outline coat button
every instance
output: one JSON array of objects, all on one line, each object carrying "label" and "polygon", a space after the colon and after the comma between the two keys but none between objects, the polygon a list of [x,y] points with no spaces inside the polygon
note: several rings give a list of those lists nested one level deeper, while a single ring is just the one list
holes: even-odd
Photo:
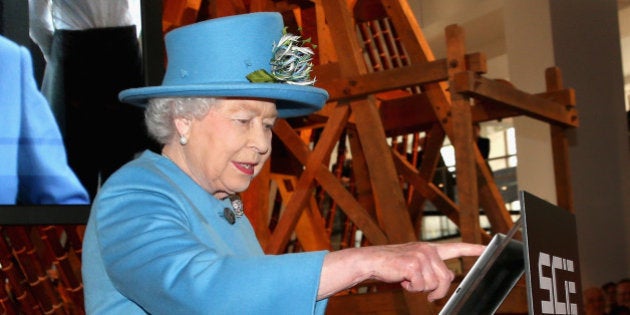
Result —
[{"label": "coat button", "polygon": [[224,208],[224,210],[223,214],[228,223],[232,225],[234,224],[236,219],[235,216],[234,212],[229,208]]}]

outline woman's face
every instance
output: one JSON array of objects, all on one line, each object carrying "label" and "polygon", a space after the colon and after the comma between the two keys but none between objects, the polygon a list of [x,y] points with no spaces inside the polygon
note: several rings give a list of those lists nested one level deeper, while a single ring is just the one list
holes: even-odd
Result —
[{"label": "woman's face", "polygon": [[277,117],[276,107],[274,103],[266,100],[250,99],[221,99],[211,106],[207,115],[199,120],[176,119],[175,123],[179,132],[188,138],[187,144],[181,146],[181,156],[182,160],[176,163],[206,190],[221,199],[230,194],[244,191],[249,185],[251,181],[260,171],[265,161],[269,158],[271,151],[272,129]]}]

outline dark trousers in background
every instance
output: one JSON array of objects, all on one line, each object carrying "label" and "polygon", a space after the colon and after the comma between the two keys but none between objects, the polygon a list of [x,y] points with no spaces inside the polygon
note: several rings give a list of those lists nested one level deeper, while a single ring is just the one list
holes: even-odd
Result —
[{"label": "dark trousers in background", "polygon": [[49,102],[61,128],[70,165],[88,191],[93,201],[99,185],[103,182],[117,169],[125,163],[133,159],[135,154],[154,145],[147,136],[143,120],[143,109],[118,101],[118,93],[124,89],[143,86],[143,76],[139,44],[137,40],[135,26],[83,30],[57,30],[54,35],[51,56],[46,68],[42,89]]}]

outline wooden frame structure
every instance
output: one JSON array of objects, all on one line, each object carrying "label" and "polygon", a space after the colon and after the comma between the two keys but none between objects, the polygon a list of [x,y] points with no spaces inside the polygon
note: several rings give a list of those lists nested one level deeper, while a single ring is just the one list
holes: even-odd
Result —
[{"label": "wooden frame structure", "polygon": [[[398,243],[417,240],[413,222],[421,219],[422,213],[409,209],[401,190],[400,177],[412,185],[420,197],[431,201],[459,227],[463,241],[477,243],[487,242],[489,234],[479,227],[479,208],[483,209],[491,224],[492,232],[506,232],[513,224],[492,175],[473,140],[472,124],[476,122],[525,115],[547,122],[551,125],[554,166],[559,205],[573,212],[572,193],[568,168],[568,147],[563,130],[578,126],[574,90],[563,88],[559,68],[549,68],[546,73],[547,91],[536,95],[522,92],[507,82],[484,78],[485,60],[483,54],[466,54],[463,29],[455,24],[446,28],[447,58],[435,60],[410,9],[404,0],[362,1],[373,9],[380,4],[384,21],[371,21],[385,26],[381,31],[395,32],[395,43],[390,43],[390,49],[398,47],[404,54],[386,56],[391,59],[398,58],[400,66],[370,67],[369,49],[382,56],[384,52],[357,40],[358,19],[350,11],[352,3],[322,0],[315,2],[320,53],[325,56],[335,56],[338,60],[322,60],[316,71],[319,86],[329,91],[331,98],[326,108],[316,115],[325,119],[311,119],[320,124],[325,121],[321,136],[311,152],[287,122],[280,122],[274,132],[304,166],[292,195],[285,205],[285,210],[272,233],[263,223],[258,231],[268,253],[283,253],[294,232],[301,230],[297,222],[304,220],[302,214],[307,208],[313,225],[320,223],[307,203],[315,188],[319,187],[327,192],[372,244]],[[458,205],[431,183],[441,145],[446,135],[455,148],[458,183]],[[403,122],[408,124],[406,131],[427,131],[428,144],[422,167],[418,170],[401,154],[388,146],[387,136],[393,134]],[[351,197],[334,178],[333,171],[327,169],[331,152],[337,144],[342,133],[350,134],[356,190]],[[370,310],[383,301],[399,314],[401,308],[394,301],[404,301],[407,307],[403,313],[418,314],[432,314],[436,309],[414,294],[393,295],[386,290],[379,298],[360,299]],[[346,313],[360,304],[344,295],[341,305],[331,301],[331,313]],[[510,311],[522,311],[526,303],[522,288],[506,307]],[[303,231],[297,235],[306,250],[326,248],[326,240],[309,244],[299,236]],[[267,189],[252,192],[263,199]],[[471,265],[473,261],[464,261],[465,268]],[[395,90],[398,97],[387,97]],[[318,239],[314,228],[311,239]],[[328,42],[331,47],[321,47]],[[322,40],[328,34],[330,39]]]}]

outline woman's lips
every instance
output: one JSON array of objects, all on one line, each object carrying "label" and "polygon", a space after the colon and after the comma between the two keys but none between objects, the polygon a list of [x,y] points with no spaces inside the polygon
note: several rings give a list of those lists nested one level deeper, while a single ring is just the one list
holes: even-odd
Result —
[{"label": "woman's lips", "polygon": [[233,164],[235,165],[237,169],[238,169],[245,174],[250,176],[254,174],[254,168],[255,164],[253,163],[248,163],[234,162]]}]

